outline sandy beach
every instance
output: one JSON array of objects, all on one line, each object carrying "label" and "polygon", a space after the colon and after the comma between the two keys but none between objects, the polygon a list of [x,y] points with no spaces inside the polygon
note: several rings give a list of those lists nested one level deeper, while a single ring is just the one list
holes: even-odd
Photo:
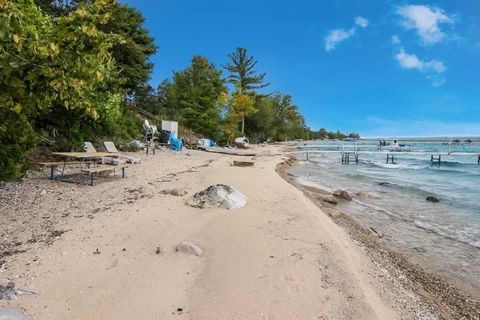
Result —
[{"label": "sandy beach", "polygon": [[[35,292],[37,296],[21,296],[13,301],[0,300],[0,305],[21,309],[30,320],[81,319],[435,319],[441,317],[423,298],[399,283],[389,271],[374,261],[358,243],[300,190],[286,181],[276,172],[277,166],[287,160],[279,151],[281,147],[264,147],[259,151],[268,151],[273,155],[258,157],[240,157],[195,151],[176,153],[164,151],[150,156],[141,154],[143,163],[129,166],[126,179],[115,177],[99,180],[95,187],[47,180],[47,171],[34,172],[22,181],[1,186],[0,215],[3,257],[1,262],[0,285],[12,280],[18,288]],[[246,207],[230,210],[221,208],[201,209],[185,206],[185,200],[194,193],[218,183],[229,185],[248,197]],[[176,246],[187,239],[203,250],[199,256],[176,252]],[[167,188],[180,188],[188,192],[184,197],[160,193]],[[237,159],[253,161],[254,167],[236,167],[231,164]]]}]

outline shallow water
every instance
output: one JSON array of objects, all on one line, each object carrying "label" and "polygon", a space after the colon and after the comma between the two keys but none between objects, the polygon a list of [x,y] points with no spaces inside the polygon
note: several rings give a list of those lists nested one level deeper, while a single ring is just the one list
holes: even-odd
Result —
[{"label": "shallow water", "polygon": [[[340,209],[353,217],[365,227],[373,227],[384,235],[381,241],[421,265],[428,271],[437,273],[449,279],[452,283],[478,298],[480,293],[480,167],[477,163],[477,156],[442,156],[440,167],[437,163],[431,164],[430,155],[395,155],[394,164],[386,164],[386,154],[361,154],[358,164],[341,165],[341,153],[317,153],[309,152],[309,160],[290,172],[302,179],[330,190],[343,189],[353,194],[364,191],[380,196],[373,198],[356,196],[352,202],[343,202],[338,205]],[[449,152],[449,146],[443,145],[441,141],[402,141],[410,146],[412,151],[424,151]],[[480,141],[474,143],[450,147],[450,151],[467,152],[480,152]],[[361,141],[355,146],[359,150],[376,150],[378,141]],[[321,150],[336,150],[339,142],[310,142],[306,144],[322,145]],[[433,203],[426,201],[426,196],[437,196],[441,202]],[[354,149],[353,143],[344,149]],[[305,152],[298,157],[305,160]]]}]

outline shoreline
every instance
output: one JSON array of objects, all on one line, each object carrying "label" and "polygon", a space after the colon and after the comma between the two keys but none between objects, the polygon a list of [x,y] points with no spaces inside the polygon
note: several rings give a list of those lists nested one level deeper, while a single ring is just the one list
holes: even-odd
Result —
[{"label": "shoreline", "polygon": [[[114,177],[100,180],[94,187],[69,184],[47,180],[45,172],[38,172],[20,182],[9,185],[7,194],[0,198],[4,238],[15,244],[11,249],[22,251],[3,258],[7,263],[0,274],[2,285],[14,280],[18,288],[38,293],[37,297],[20,297],[14,301],[0,301],[0,306],[18,307],[32,320],[81,319],[209,319],[365,319],[440,319],[430,305],[408,290],[401,290],[397,275],[377,263],[365,246],[327,215],[333,211],[318,207],[304,191],[298,189],[277,173],[287,157],[280,151],[285,146],[278,145],[257,149],[270,152],[271,157],[262,152],[252,159],[254,167],[234,167],[233,161],[247,158],[194,151],[184,153],[160,152],[155,156],[143,156],[142,164],[130,166],[125,180]],[[218,208],[200,209],[185,206],[185,200],[192,194],[216,183],[228,184],[247,196],[247,207],[231,210]],[[174,248],[184,240],[194,241],[203,250],[200,256],[185,255]],[[160,193],[166,188],[184,188],[188,195],[178,197]],[[30,196],[22,197],[27,189]]]},{"label": "shoreline", "polygon": [[411,262],[404,256],[375,240],[379,236],[376,230],[369,230],[363,227],[351,217],[344,213],[333,205],[321,200],[326,196],[331,196],[331,192],[318,187],[309,186],[298,182],[295,177],[288,175],[288,169],[297,166],[299,161],[293,157],[289,157],[289,159],[278,166],[277,171],[285,180],[303,192],[308,198],[331,218],[337,225],[341,226],[375,263],[381,268],[385,268],[398,281],[398,285],[411,290],[422,297],[423,303],[428,304],[442,317],[446,319],[480,319],[480,302],[463,293],[456,287],[446,282],[444,278],[426,271],[419,265]]}]

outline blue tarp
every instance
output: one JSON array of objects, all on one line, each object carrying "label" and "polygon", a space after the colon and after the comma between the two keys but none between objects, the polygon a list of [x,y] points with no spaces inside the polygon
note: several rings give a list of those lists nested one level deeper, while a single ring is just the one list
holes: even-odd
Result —
[{"label": "blue tarp", "polygon": [[173,132],[171,132],[169,137],[169,141],[168,142],[172,150],[177,151],[181,151],[183,148],[183,141],[179,138],[177,138]]}]

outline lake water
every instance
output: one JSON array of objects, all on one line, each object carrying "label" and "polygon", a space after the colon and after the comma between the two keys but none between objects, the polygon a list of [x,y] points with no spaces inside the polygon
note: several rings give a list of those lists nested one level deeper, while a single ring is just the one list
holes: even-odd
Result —
[{"label": "lake water", "polygon": [[[355,196],[352,202],[343,202],[338,205],[340,209],[354,218],[365,227],[373,227],[384,235],[381,241],[396,251],[404,254],[411,260],[423,266],[427,271],[434,272],[448,278],[450,282],[476,297],[480,297],[480,167],[477,156],[442,156],[441,164],[431,162],[430,155],[395,154],[393,164],[386,162],[386,154],[359,154],[359,164],[352,163],[352,156],[348,165],[342,165],[340,151],[335,153],[319,153],[309,152],[309,161],[290,171],[301,179],[318,185],[328,190],[343,189],[353,194],[362,191],[374,194],[374,198]],[[431,139],[426,141],[412,140],[400,140],[413,152],[480,152],[480,140],[471,138],[473,143],[454,145],[446,145],[447,139]],[[344,143],[344,150],[375,151],[378,147],[378,140],[369,140],[356,143]],[[308,146],[321,145],[320,150],[339,150],[340,141],[317,141],[298,144],[305,150],[313,150]],[[426,202],[426,196],[434,196],[440,199],[439,203]],[[298,155],[299,159],[305,159],[305,153]],[[388,145],[383,151],[392,149]]]}]

